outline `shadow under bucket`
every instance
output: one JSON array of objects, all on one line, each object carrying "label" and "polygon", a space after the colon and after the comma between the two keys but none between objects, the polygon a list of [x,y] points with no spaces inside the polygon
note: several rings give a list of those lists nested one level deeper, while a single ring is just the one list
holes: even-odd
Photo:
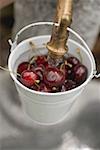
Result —
[{"label": "shadow under bucket", "polygon": [[[79,38],[85,47],[85,48],[81,45],[73,40],[69,39],[67,44],[69,48],[69,53],[70,53],[79,59],[79,56],[76,51],[79,47],[82,58],[82,62],[86,67],[87,65],[88,72],[88,76],[86,81],[82,84],[74,89],[70,90],[70,91],[55,93],[47,93],[35,91],[28,88],[21,84],[17,79],[15,74],[11,73],[10,74],[14,81],[20,97],[24,111],[26,112],[31,119],[36,121],[39,123],[47,125],[54,124],[64,119],[72,105],[79,95],[88,83],[95,75],[96,73],[95,62],[92,54],[88,47],[82,38],[75,32],[72,29],[68,28],[69,31]],[[48,50],[42,45],[50,40],[50,35],[46,35],[34,37],[28,39],[23,41],[17,45],[17,41],[19,36],[22,32],[30,27],[33,27],[39,25],[53,25],[53,23],[51,22],[40,22],[38,23],[34,23],[27,26],[20,30],[16,36],[15,39],[14,44],[13,42],[12,44],[10,40],[11,47],[11,53],[9,57],[8,64],[9,70],[13,72],[17,72],[17,68],[20,63],[24,61],[28,61],[29,60],[29,56],[32,56],[37,55],[41,53],[41,55],[47,54]],[[29,43],[30,41],[34,43],[37,47],[36,51],[34,51],[30,50],[30,46]],[[54,24],[57,25],[59,24]]]}]

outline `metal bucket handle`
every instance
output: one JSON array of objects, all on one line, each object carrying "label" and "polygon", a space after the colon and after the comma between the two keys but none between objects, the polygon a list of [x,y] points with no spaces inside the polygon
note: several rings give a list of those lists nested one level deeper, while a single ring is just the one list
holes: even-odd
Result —
[{"label": "metal bucket handle", "polygon": [[[11,52],[16,48],[18,39],[21,33],[28,29],[28,28],[36,26],[45,25],[52,25],[59,26],[59,24],[58,23],[48,22],[36,22],[38,23],[33,23],[28,25],[24,27],[16,34],[14,42],[12,42],[10,38],[8,41],[11,46]],[[67,28],[68,31],[76,36],[82,43],[87,50],[91,58],[93,63],[93,69],[94,67],[93,71],[94,69],[93,73],[93,77],[99,78],[100,76],[100,72],[98,75],[97,72],[95,62],[93,55],[90,49],[86,43],[80,35],[70,28]]]}]

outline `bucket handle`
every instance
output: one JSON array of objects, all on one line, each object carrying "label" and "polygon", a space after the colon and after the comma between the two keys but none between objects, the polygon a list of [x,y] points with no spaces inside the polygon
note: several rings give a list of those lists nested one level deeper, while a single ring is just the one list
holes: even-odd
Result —
[{"label": "bucket handle", "polygon": [[[59,26],[59,24],[58,23],[48,22],[36,22],[38,23],[33,23],[28,25],[24,27],[16,34],[14,42],[13,43],[11,39],[8,40],[8,41],[11,46],[11,52],[16,48],[18,39],[21,33],[28,29],[28,28],[41,25],[52,25]],[[90,48],[88,46],[81,36],[76,32],[70,28],[68,26],[67,31],[68,31],[76,36],[82,43],[87,50],[92,60],[94,69],[93,73],[93,77],[99,78],[100,76],[100,72],[98,75],[97,72],[95,62],[93,55],[91,52]]]}]

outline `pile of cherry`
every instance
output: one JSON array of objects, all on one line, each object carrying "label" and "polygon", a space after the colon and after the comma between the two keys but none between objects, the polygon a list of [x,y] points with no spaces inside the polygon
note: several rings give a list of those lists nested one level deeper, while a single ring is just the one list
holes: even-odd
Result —
[{"label": "pile of cherry", "polygon": [[24,62],[23,62],[18,66],[17,71],[18,75],[17,78],[22,84],[31,89],[36,91],[47,92],[51,93],[62,92],[70,90],[82,84],[87,78],[87,76],[88,72],[86,66],[83,65],[76,57],[72,56],[65,58],[64,59],[63,63],[62,63],[55,67],[52,65],[48,63],[48,61],[47,56],[43,55],[45,56],[36,56],[30,60],[32,61]]}]

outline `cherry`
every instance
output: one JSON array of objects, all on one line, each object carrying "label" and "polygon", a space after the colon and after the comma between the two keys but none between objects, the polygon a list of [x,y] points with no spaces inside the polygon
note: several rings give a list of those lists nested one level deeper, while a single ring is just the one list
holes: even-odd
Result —
[{"label": "cherry", "polygon": [[67,57],[67,62],[72,65],[72,67],[76,66],[76,65],[80,64],[80,62],[76,57],[72,56],[68,58]]},{"label": "cherry", "polygon": [[23,62],[20,64],[19,65],[17,69],[17,73],[21,74],[24,70],[27,70],[29,63],[27,62]]},{"label": "cherry", "polygon": [[46,65],[47,65],[48,62],[47,61],[46,56],[37,56],[36,62],[37,64],[37,66],[41,64]]},{"label": "cherry", "polygon": [[59,85],[63,84],[63,83],[65,79],[65,74],[61,71],[58,69],[53,67],[49,67],[49,69],[48,67],[44,74],[44,82],[51,87],[55,86],[59,86]]},{"label": "cherry", "polygon": [[48,86],[43,83],[41,83],[39,88],[38,91],[45,92],[51,92],[51,90]]},{"label": "cherry", "polygon": [[66,86],[64,85],[62,85],[61,90],[61,92],[65,92],[66,90]]},{"label": "cherry", "polygon": [[60,92],[60,87],[52,87],[51,92],[52,90],[52,93]]},{"label": "cherry", "polygon": [[44,69],[41,67],[36,67],[34,70],[38,75],[39,76],[42,81],[43,79],[43,75]]},{"label": "cherry", "polygon": [[[23,62],[18,66],[17,71],[20,75],[17,76],[17,79],[24,85],[33,90],[44,92],[56,93],[57,92],[62,92],[70,90],[78,86],[84,82],[86,80],[88,72],[87,68],[82,64],[81,63],[76,57],[72,56],[68,57],[67,59],[65,58],[61,61],[57,61],[57,62],[54,60],[50,61],[47,56],[43,55],[44,56],[37,56],[33,58],[27,62]],[[56,63],[53,63],[54,62]]]},{"label": "cherry", "polygon": [[66,79],[72,79],[72,68],[71,68],[67,65],[65,65],[65,71]]},{"label": "cherry", "polygon": [[71,80],[67,80],[65,83],[66,91],[69,90],[70,90],[76,87],[76,82],[75,82]]},{"label": "cherry", "polygon": [[84,65],[80,64],[76,66],[73,68],[73,78],[75,82],[76,80],[76,83],[80,85],[81,84],[86,80],[87,76],[87,69]]},{"label": "cherry", "polygon": [[30,87],[29,88],[33,90],[38,91],[38,86],[35,84]]},{"label": "cherry", "polygon": [[75,82],[71,80],[66,80],[64,84],[63,86],[62,84],[61,91],[62,92],[67,91],[72,89],[76,87],[76,82]]},{"label": "cherry", "polygon": [[45,70],[45,66],[42,64],[40,64],[36,67],[40,67],[43,71]]},{"label": "cherry", "polygon": [[33,86],[37,81],[38,79],[39,81],[39,79],[38,75],[34,72],[30,70],[26,70],[22,72],[21,75],[20,81],[26,86],[29,87]]}]

